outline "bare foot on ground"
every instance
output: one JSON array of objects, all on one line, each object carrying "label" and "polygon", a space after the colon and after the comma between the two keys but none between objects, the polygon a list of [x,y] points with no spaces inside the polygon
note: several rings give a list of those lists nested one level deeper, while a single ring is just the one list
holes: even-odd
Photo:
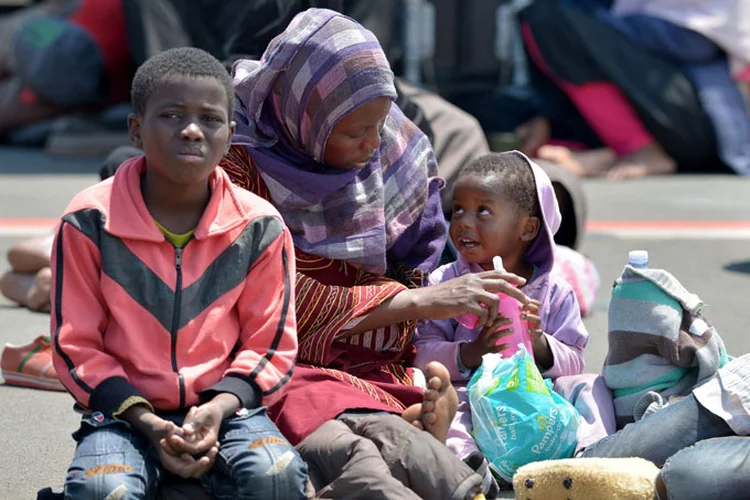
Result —
[{"label": "bare foot on ground", "polygon": [[27,301],[26,306],[33,311],[44,311],[48,312],[50,308],[51,278],[51,267],[45,267],[38,272],[35,277],[34,283],[27,296]]},{"label": "bare foot on ground", "polygon": [[428,432],[441,442],[445,443],[450,425],[457,410],[458,402],[458,396],[450,381],[450,375],[445,366],[437,362],[431,362],[425,368],[425,374],[427,381],[427,387],[422,404],[414,405],[408,408],[403,412],[402,417],[417,427]]},{"label": "bare foot on ground", "polygon": [[50,258],[54,234],[50,234],[42,237],[31,238],[12,245],[8,250],[7,255],[8,262],[13,270],[19,273],[28,273],[33,274],[46,267],[50,267]]},{"label": "bare foot on ground", "polygon": [[608,171],[606,177],[611,180],[618,180],[638,178],[655,175],[668,175],[676,172],[676,163],[663,151],[659,145],[655,143],[651,143],[632,154],[622,158]]},{"label": "bare foot on ground", "polygon": [[40,270],[36,275],[9,271],[0,276],[0,292],[10,300],[30,309],[36,311],[49,311],[50,303],[51,271],[49,266]]},{"label": "bare foot on ground", "polygon": [[544,159],[555,163],[575,174],[580,177],[593,177],[605,174],[615,163],[617,159],[615,154],[610,148],[601,148],[587,151],[575,152],[564,146],[549,145],[545,145],[538,149],[537,155],[540,159]]}]

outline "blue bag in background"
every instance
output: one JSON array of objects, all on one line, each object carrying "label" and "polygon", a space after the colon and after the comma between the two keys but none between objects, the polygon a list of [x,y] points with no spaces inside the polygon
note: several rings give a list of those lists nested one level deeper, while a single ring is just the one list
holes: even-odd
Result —
[{"label": "blue bag in background", "polygon": [[510,483],[516,470],[527,463],[551,459],[571,458],[576,447],[579,415],[575,407],[553,390],[551,381],[543,379],[532,358],[524,348],[509,358],[502,358],[500,354],[486,354],[479,369],[475,372],[467,386],[473,422],[473,435],[481,452],[486,456],[492,470],[498,478]]}]

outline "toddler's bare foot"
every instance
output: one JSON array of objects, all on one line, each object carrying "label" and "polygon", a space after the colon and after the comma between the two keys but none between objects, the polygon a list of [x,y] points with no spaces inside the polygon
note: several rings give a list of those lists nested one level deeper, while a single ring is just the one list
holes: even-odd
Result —
[{"label": "toddler's bare foot", "polygon": [[419,418],[412,423],[432,434],[435,438],[444,443],[447,437],[448,430],[457,410],[458,402],[458,396],[451,383],[449,372],[443,364],[436,362],[430,362],[425,369],[425,373],[427,380],[427,386],[424,399],[420,409]]}]

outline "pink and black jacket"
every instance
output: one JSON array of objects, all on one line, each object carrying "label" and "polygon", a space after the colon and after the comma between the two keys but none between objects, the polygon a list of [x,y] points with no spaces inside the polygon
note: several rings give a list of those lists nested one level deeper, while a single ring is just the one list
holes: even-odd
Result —
[{"label": "pink and black jacket", "polygon": [[145,398],[157,412],[178,411],[209,399],[221,391],[235,394],[246,408],[270,404],[280,396],[293,371],[297,347],[294,286],[295,262],[291,237],[275,207],[260,198],[234,186],[219,167],[210,175],[211,197],[192,239],[182,248],[175,248],[156,226],[145,205],[139,184],[146,167],[144,157],[137,157],[120,167],[114,177],[78,193],[66,210],[57,233],[52,256],[53,281],[51,327],[54,345],[53,363],[62,382],[82,407],[114,417],[130,398]]}]

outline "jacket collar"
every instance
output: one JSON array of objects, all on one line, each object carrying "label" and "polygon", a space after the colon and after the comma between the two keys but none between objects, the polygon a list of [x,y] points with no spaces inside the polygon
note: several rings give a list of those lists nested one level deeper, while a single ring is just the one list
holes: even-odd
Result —
[{"label": "jacket collar", "polygon": [[[164,236],[156,225],[145,204],[141,190],[140,181],[146,170],[145,156],[138,156],[127,161],[117,169],[114,177],[110,205],[104,228],[108,233],[121,238],[158,242],[164,241]],[[217,167],[210,176],[211,196],[193,236],[199,240],[227,232],[247,221],[250,216],[237,198],[237,195],[227,175],[221,168]]]}]

